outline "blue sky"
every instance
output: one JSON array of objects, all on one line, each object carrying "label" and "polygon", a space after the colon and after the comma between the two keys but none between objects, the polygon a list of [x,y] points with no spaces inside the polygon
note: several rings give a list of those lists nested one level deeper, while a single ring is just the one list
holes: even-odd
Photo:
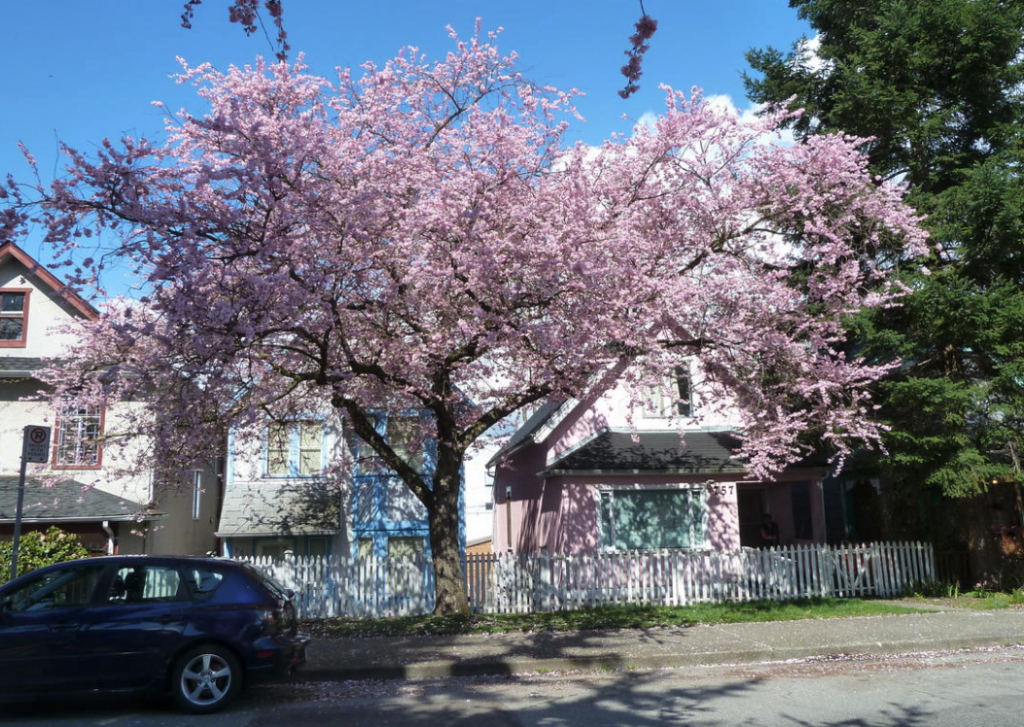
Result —
[{"label": "blue sky", "polygon": [[[644,62],[641,91],[625,101],[616,94],[625,83],[619,72],[639,10],[638,0],[388,0],[382,3],[341,0],[284,0],[285,20],[294,54],[303,51],[312,72],[330,76],[336,66],[356,66],[368,59],[381,63],[409,44],[435,58],[451,47],[444,27],[450,24],[467,37],[479,16],[485,29],[504,28],[499,47],[519,53],[522,72],[537,82],[587,93],[577,104],[587,123],[574,125],[570,138],[597,144],[614,132],[628,132],[634,120],[663,108],[662,82],[686,90],[698,85],[709,95],[729,95],[740,108],[746,105],[741,77],[746,49],[771,45],[786,49],[801,35],[811,32],[784,0],[645,0],[645,8],[660,24]],[[246,37],[239,26],[227,23],[227,0],[206,0],[197,10],[192,31],[179,28],[182,0],[39,0],[6,3],[0,30],[0,100],[0,174],[26,178],[27,169],[16,144],[23,141],[39,161],[44,180],[57,170],[57,139],[84,150],[123,133],[159,138],[163,115],[149,103],[159,99],[172,108],[202,109],[191,88],[178,86],[167,77],[178,70],[176,55],[194,64],[208,61],[221,68],[248,63],[257,55],[272,56],[271,47],[263,36]],[[45,264],[50,258],[32,237],[23,246]]]}]

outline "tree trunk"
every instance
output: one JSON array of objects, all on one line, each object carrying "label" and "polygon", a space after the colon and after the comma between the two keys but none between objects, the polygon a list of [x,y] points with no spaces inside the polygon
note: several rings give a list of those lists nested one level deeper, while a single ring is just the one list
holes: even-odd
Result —
[{"label": "tree trunk", "polygon": [[435,614],[470,614],[470,609],[464,583],[460,542],[461,457],[443,456],[440,452],[434,478],[433,499],[429,512],[430,539],[436,587],[436,597]]}]

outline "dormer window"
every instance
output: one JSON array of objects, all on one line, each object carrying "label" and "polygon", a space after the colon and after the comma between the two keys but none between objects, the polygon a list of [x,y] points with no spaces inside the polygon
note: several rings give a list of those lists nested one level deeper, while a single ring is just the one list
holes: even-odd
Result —
[{"label": "dormer window", "polygon": [[28,306],[30,290],[26,289],[0,289],[0,347],[25,347],[28,325]]},{"label": "dormer window", "polygon": [[648,418],[693,417],[693,409],[691,379],[689,367],[684,364],[674,367],[671,378],[645,387],[642,396],[643,415]]}]

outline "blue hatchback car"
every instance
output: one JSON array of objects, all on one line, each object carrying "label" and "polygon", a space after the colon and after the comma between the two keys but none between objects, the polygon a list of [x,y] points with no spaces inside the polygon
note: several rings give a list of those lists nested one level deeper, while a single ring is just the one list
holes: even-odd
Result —
[{"label": "blue hatchback car", "polygon": [[34,571],[0,587],[0,697],[19,697],[114,690],[170,692],[181,709],[197,714],[218,711],[237,696],[244,683],[289,672],[304,662],[308,637],[298,633],[292,594],[258,569],[246,563],[214,558],[142,556],[113,556],[67,562]]}]

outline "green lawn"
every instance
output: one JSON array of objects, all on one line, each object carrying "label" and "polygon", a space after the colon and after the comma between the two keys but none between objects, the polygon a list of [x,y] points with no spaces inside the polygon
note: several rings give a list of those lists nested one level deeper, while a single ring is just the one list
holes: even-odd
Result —
[{"label": "green lawn", "polygon": [[965,608],[977,610],[998,610],[1012,608],[1021,609],[1024,605],[1024,590],[1016,589],[1011,592],[986,592],[976,591],[965,593],[958,593],[946,598],[930,599],[935,602],[945,606],[957,608]]},{"label": "green lawn", "polygon": [[379,619],[333,618],[305,622],[304,629],[318,636],[335,637],[368,637],[517,632],[565,631],[601,629],[685,627],[701,624],[713,624],[886,615],[919,611],[910,604],[903,606],[871,600],[819,598],[785,602],[764,601],[756,602],[708,604],[680,607],[629,606],[596,608],[574,611],[528,614],[453,616],[448,617],[422,616]]}]

